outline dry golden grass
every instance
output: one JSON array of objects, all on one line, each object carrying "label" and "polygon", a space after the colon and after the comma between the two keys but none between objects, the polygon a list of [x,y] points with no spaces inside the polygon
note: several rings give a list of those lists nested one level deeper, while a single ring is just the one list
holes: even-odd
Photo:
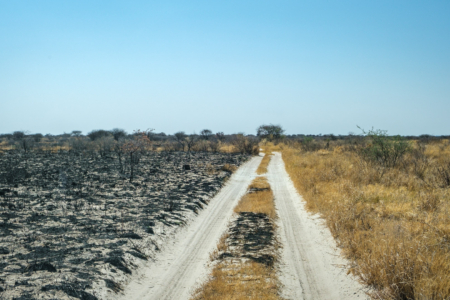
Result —
[{"label": "dry golden grass", "polygon": [[[196,290],[192,298],[194,300],[214,300],[212,299],[229,300],[259,299],[266,300],[280,300],[279,289],[280,285],[275,273],[275,269],[267,266],[263,264],[250,261],[244,261],[237,259],[231,260],[224,260],[217,262],[212,271],[211,278]],[[253,181],[249,188],[255,186],[267,188],[270,190],[260,191],[243,196],[234,211],[237,213],[244,212],[264,213],[274,220],[276,216],[272,192],[266,179],[259,177]],[[215,251],[209,256],[213,262],[218,259],[219,254],[229,250],[227,243],[228,234],[226,233],[221,238]],[[273,253],[275,257],[278,253]]]},{"label": "dry golden grass", "polygon": [[450,193],[449,188],[444,188],[444,181],[438,171],[450,161],[450,147],[447,140],[439,143],[424,145],[415,144],[412,152],[408,154],[398,167],[386,170],[364,163],[355,152],[345,150],[345,147],[336,147],[325,152],[303,152],[299,149],[287,148],[282,151],[286,167],[296,187],[305,199],[310,210],[321,213],[346,256],[352,260],[354,265],[352,272],[360,276],[361,280],[373,288],[373,297],[379,299],[448,299],[450,295]]},{"label": "dry golden grass", "polygon": [[256,171],[257,174],[260,175],[267,173],[267,168],[270,161],[271,157],[268,153],[266,153],[261,161],[261,162]]},{"label": "dry golden grass", "polygon": [[243,212],[247,212],[262,213],[268,215],[271,219],[275,219],[277,215],[275,209],[273,202],[273,195],[271,190],[266,190],[247,194],[242,197],[238,205],[235,207],[234,212],[238,213]]},{"label": "dry golden grass", "polygon": [[3,142],[0,142],[0,150],[10,150],[14,149],[14,146],[9,144],[9,143],[5,141],[1,141]]},{"label": "dry golden grass", "polygon": [[256,177],[252,182],[249,187],[249,189],[259,189],[257,190],[266,189],[270,189],[270,185],[265,177]]},{"label": "dry golden grass", "polygon": [[276,145],[272,142],[262,142],[262,144],[261,148],[262,148],[264,153],[271,155],[273,151],[282,151],[285,147],[285,145],[281,143],[280,143]]},{"label": "dry golden grass", "polygon": [[230,164],[224,164],[221,169],[221,170],[226,171],[232,173],[234,173],[237,169],[238,168],[234,165]]},{"label": "dry golden grass", "polygon": [[232,264],[228,262],[217,264],[212,272],[212,279],[194,293],[193,300],[211,300],[215,299],[228,300],[259,299],[270,300],[281,299],[278,295],[278,282],[273,270],[261,264],[253,262],[237,263]]},{"label": "dry golden grass", "polygon": [[233,145],[229,144],[222,144],[219,149],[220,152],[225,153],[233,153],[237,152],[237,151]]}]

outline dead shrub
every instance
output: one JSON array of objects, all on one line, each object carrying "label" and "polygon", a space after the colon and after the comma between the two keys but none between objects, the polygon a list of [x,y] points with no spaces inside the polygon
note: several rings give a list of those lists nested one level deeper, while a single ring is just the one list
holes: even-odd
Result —
[{"label": "dead shrub", "polygon": [[217,172],[214,166],[209,163],[207,163],[205,167],[205,171],[208,175],[212,175],[216,173]]},{"label": "dead shrub", "polygon": [[245,154],[258,155],[259,153],[259,143],[257,139],[256,138],[244,136],[243,134],[237,134],[232,141],[232,143],[236,150],[240,153]]},{"label": "dead shrub", "polygon": [[238,168],[234,165],[230,164],[226,163],[228,164],[224,164],[221,169],[223,171],[229,172],[230,173],[234,173],[237,169]]}]

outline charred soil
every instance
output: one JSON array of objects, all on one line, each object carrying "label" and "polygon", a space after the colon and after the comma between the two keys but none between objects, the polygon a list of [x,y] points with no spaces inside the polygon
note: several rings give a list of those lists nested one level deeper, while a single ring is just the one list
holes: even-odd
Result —
[{"label": "charred soil", "polygon": [[94,291],[100,286],[118,293],[140,261],[150,259],[163,246],[165,233],[168,229],[183,225],[209,202],[222,186],[230,172],[221,170],[225,164],[238,166],[247,160],[248,156],[232,154],[194,153],[188,156],[181,152],[152,152],[142,156],[141,160],[134,170],[134,178],[131,183],[121,161],[113,155],[101,157],[96,155],[68,152],[33,152],[26,155],[13,151],[0,154],[0,296],[5,299],[97,299],[101,297]]}]

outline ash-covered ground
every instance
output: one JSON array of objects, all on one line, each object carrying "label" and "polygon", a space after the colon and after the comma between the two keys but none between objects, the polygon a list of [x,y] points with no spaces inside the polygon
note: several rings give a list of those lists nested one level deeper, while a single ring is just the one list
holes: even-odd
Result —
[{"label": "ash-covered ground", "polygon": [[216,194],[230,174],[221,168],[226,164],[238,166],[247,160],[248,156],[236,154],[209,153],[153,152],[143,156],[135,168],[133,182],[129,182],[130,170],[126,168],[126,161],[111,154],[101,157],[94,154],[85,155],[63,151],[58,153],[44,152],[33,152],[26,154],[15,152],[3,152],[0,156],[0,299],[102,299],[109,293],[120,292],[123,285],[139,264],[146,260],[151,260],[155,252],[163,247],[166,234],[178,226],[182,226]]},{"label": "ash-covered ground", "polygon": [[229,235],[226,240],[228,247],[227,251],[222,252],[218,257],[219,260],[230,260],[235,261],[236,259],[249,260],[266,265],[273,268],[277,246],[275,235],[275,226],[273,222],[265,213],[242,212],[238,214],[237,218],[232,224],[228,231]]}]

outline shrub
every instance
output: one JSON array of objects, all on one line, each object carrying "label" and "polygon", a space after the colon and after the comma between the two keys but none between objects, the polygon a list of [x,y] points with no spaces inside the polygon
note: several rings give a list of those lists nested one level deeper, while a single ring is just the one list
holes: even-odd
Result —
[{"label": "shrub", "polygon": [[388,136],[386,130],[375,130],[373,129],[366,132],[362,130],[369,142],[369,143],[360,148],[359,154],[366,162],[378,164],[384,168],[393,168],[399,163],[402,158],[411,148],[409,142],[400,136]]},{"label": "shrub", "polygon": [[301,142],[301,149],[306,152],[322,150],[321,149],[327,148],[324,142],[318,141],[314,139],[311,137],[305,137]]},{"label": "shrub", "polygon": [[205,129],[201,131],[200,134],[201,139],[205,140],[209,140],[213,135],[212,131],[208,129]]},{"label": "shrub", "polygon": [[93,141],[99,139],[103,137],[107,137],[111,135],[112,134],[108,131],[104,130],[93,130],[86,135]]},{"label": "shrub", "polygon": [[115,128],[110,131],[116,141],[119,141],[119,139],[122,139],[126,137],[127,135],[126,131],[122,129],[116,128]]},{"label": "shrub", "polygon": [[247,137],[240,133],[236,135],[235,136],[232,142],[233,146],[235,147],[237,151],[243,154],[247,154],[258,155],[259,153],[259,144],[257,139],[255,138]]},{"label": "shrub", "polygon": [[262,139],[266,139],[270,141],[277,140],[278,140],[284,137],[283,133],[284,133],[285,130],[279,125],[275,125],[272,124],[268,125],[262,125],[257,128],[257,136]]},{"label": "shrub", "polygon": [[230,164],[226,163],[228,164],[224,164],[221,169],[223,171],[229,172],[230,173],[234,173],[237,169],[238,168],[234,165]]}]

